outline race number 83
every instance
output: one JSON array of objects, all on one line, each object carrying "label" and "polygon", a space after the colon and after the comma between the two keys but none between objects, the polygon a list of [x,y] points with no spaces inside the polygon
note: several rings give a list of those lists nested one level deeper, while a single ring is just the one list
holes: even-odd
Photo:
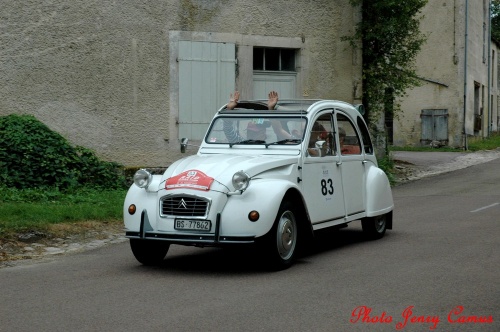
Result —
[{"label": "race number 83", "polygon": [[326,194],[332,195],[334,192],[333,183],[332,179],[322,179],[321,182],[321,191],[324,196],[328,195]]}]

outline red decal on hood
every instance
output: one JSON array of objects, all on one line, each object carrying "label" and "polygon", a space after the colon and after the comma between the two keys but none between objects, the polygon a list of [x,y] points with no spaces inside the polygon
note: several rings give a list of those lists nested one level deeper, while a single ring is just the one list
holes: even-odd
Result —
[{"label": "red decal on hood", "polygon": [[165,186],[165,190],[173,189],[186,188],[191,189],[208,191],[210,187],[214,180],[213,178],[208,176],[202,172],[197,170],[189,170],[167,179]]}]

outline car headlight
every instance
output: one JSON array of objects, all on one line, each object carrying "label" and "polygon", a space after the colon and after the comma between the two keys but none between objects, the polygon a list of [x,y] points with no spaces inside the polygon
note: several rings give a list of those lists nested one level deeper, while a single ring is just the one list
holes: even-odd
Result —
[{"label": "car headlight", "polygon": [[139,169],[134,175],[134,184],[141,188],[147,188],[150,184],[152,181],[152,175],[148,171],[144,169]]},{"label": "car headlight", "polygon": [[249,175],[242,171],[238,171],[233,175],[232,179],[232,183],[236,191],[237,190],[244,191],[248,187],[250,179]]}]

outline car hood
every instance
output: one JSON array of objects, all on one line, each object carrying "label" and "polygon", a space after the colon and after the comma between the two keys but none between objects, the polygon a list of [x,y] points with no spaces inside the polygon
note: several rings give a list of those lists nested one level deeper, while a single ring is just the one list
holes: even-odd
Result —
[{"label": "car hood", "polygon": [[163,179],[171,178],[187,171],[200,171],[206,175],[222,183],[226,184],[230,183],[235,172],[240,171],[245,171],[251,178],[263,172],[297,163],[299,157],[283,156],[272,156],[266,155],[260,156],[238,155],[232,155],[222,154],[220,155],[194,155],[177,161],[168,168],[164,174]]}]

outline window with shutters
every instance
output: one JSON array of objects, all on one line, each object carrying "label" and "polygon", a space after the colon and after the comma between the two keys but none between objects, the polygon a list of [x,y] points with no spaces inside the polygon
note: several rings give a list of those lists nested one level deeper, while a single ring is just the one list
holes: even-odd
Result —
[{"label": "window with shutters", "polygon": [[296,49],[284,48],[253,47],[253,66],[254,96],[258,99],[266,99],[269,91],[273,90],[278,92],[281,99],[291,99],[296,98],[296,80],[297,76],[296,65],[296,60],[298,52]]}]

